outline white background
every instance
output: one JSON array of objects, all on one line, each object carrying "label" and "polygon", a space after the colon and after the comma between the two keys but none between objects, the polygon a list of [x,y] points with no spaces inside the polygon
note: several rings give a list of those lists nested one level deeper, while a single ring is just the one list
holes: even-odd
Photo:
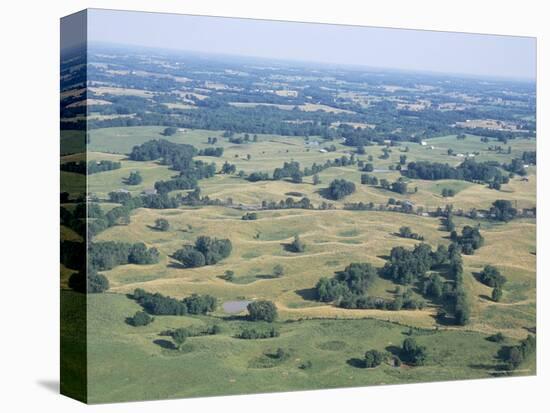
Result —
[{"label": "white background", "polygon": [[[464,0],[449,1],[397,0],[362,1],[290,0],[251,1],[239,0],[117,0],[103,1],[59,0],[47,1],[9,0],[3,2],[0,18],[1,41],[0,58],[0,252],[0,332],[0,409],[5,412],[23,411],[92,412],[156,412],[160,410],[240,412],[254,410],[265,412],[353,411],[492,412],[547,411],[549,384],[548,329],[548,306],[541,297],[549,297],[548,281],[544,279],[548,269],[548,219],[541,205],[548,204],[548,191],[543,187],[550,175],[544,160],[549,152],[547,119],[549,94],[548,82],[550,47],[548,11],[544,10],[544,1],[518,0],[514,1]],[[112,8],[274,19],[534,36],[538,37],[538,185],[538,333],[538,377],[516,378],[304,392],[106,405],[88,407],[57,394],[59,361],[58,316],[58,205],[59,193],[58,152],[59,144],[58,119],[59,17],[87,7]]]}]

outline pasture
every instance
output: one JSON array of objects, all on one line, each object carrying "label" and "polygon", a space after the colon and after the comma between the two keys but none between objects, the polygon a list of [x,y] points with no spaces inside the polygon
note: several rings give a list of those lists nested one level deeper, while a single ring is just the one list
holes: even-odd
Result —
[{"label": "pasture", "polygon": [[[139,306],[122,294],[106,294],[91,296],[88,302],[88,328],[95,333],[88,336],[89,375],[94,378],[89,384],[90,403],[163,398],[283,391],[449,380],[472,379],[507,375],[496,370],[500,363],[495,357],[501,345],[487,341],[484,334],[458,330],[438,331],[418,329],[411,332],[419,344],[426,346],[429,356],[424,366],[411,368],[407,366],[395,367],[385,363],[374,369],[360,368],[359,363],[366,350],[373,349],[390,353],[395,352],[409,333],[408,327],[382,321],[368,319],[346,320],[307,320],[274,324],[280,332],[280,337],[260,340],[244,340],[233,337],[249,324],[246,320],[217,317],[156,317],[153,323],[145,327],[134,328],[125,323],[125,318],[139,310]],[[182,327],[204,327],[216,324],[221,327],[221,334],[189,338],[181,351],[173,349],[170,338],[159,334],[160,331]],[[285,351],[286,357],[280,361],[272,356],[279,347]],[[304,369],[299,366],[311,361],[311,367]]]}]

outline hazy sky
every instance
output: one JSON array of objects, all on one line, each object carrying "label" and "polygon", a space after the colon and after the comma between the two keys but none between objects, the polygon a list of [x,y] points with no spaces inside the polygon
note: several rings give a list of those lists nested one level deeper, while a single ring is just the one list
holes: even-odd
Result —
[{"label": "hazy sky", "polygon": [[88,30],[88,41],[96,41],[205,52],[341,64],[348,64],[397,69],[532,79],[536,78],[536,43],[535,38],[486,35],[334,25],[282,22],[242,19],[91,9],[89,13]]}]

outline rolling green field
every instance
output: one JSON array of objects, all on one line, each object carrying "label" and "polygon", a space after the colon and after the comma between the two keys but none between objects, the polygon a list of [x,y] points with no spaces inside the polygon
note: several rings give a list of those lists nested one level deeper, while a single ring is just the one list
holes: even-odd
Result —
[{"label": "rolling green field", "polygon": [[[121,265],[103,273],[110,281],[109,293],[88,296],[88,322],[89,401],[94,403],[203,395],[214,395],[494,377],[511,374],[502,370],[497,354],[503,343],[488,342],[487,336],[499,332],[507,337],[504,344],[515,345],[536,322],[536,235],[535,220],[527,218],[506,223],[460,217],[454,218],[458,231],[465,225],[479,226],[486,242],[474,255],[464,255],[464,284],[471,307],[471,319],[466,327],[439,324],[437,316],[439,306],[429,300],[423,310],[345,309],[317,301],[314,287],[321,277],[331,277],[352,262],[367,262],[381,268],[393,246],[413,247],[418,241],[397,236],[400,228],[407,225],[431,246],[449,245],[450,239],[439,218],[392,212],[343,210],[346,202],[384,203],[390,198],[405,199],[428,212],[452,203],[455,209],[488,209],[496,197],[513,200],[518,209],[536,205],[536,170],[531,165],[527,181],[515,177],[497,193],[485,185],[455,180],[428,181],[417,179],[409,185],[417,190],[402,195],[361,183],[357,165],[327,168],[318,174],[322,183],[313,186],[311,175],[298,184],[286,180],[250,182],[235,175],[219,175],[199,181],[202,194],[214,199],[233,199],[233,206],[208,206],[133,210],[128,225],[115,225],[96,236],[95,241],[141,242],[160,251],[159,262],[151,265]],[[129,161],[127,155],[134,145],[161,138],[205,149],[208,137],[216,137],[224,152],[221,158],[196,157],[206,162],[215,162],[218,170],[226,160],[247,174],[258,170],[270,173],[285,161],[295,160],[305,167],[351,154],[350,148],[334,141],[336,152],[321,152],[322,145],[310,146],[304,138],[260,134],[256,143],[231,145],[220,131],[183,130],[164,138],[161,127],[128,127],[91,130],[88,161],[120,161],[121,168],[88,176],[88,193],[98,196],[105,213],[118,205],[105,201],[111,191],[126,189],[135,197],[161,180],[168,180],[178,173],[156,161],[146,162]],[[131,327],[124,320],[142,308],[128,296],[137,288],[181,299],[195,293],[213,295],[220,302],[268,299],[278,307],[280,337],[255,340],[235,339],[240,330],[251,324],[245,312],[229,316],[221,306],[208,316],[159,316],[147,327]],[[369,174],[395,182],[401,174],[389,168],[405,153],[408,161],[426,160],[457,165],[463,160],[447,155],[448,147],[459,153],[478,152],[476,159],[506,162],[536,147],[533,140],[513,139],[510,154],[495,154],[475,135],[459,141],[454,135],[429,140],[428,147],[409,142],[392,149],[389,159],[380,159],[381,146],[368,146],[357,159],[367,161],[371,155],[375,170]],[[230,238],[233,246],[231,256],[216,264],[197,268],[183,268],[171,255],[201,235]],[[426,346],[429,355],[424,366],[392,366],[386,362],[372,370],[358,367],[366,349],[393,353],[410,332],[419,344]],[[258,208],[262,201],[279,201],[290,197],[296,200],[307,196],[314,205],[331,202],[332,210],[309,209],[259,210],[257,220],[242,221],[245,211]],[[181,351],[161,332],[180,327],[204,327],[220,325],[221,334],[189,338]],[[490,299],[492,289],[477,281],[478,274],[487,263],[497,266],[507,278],[500,303]],[[339,201],[326,200],[322,192],[332,180],[342,178],[356,183],[356,192]],[[369,294],[391,300],[396,296],[396,284],[379,276],[369,290]],[[64,190],[70,193],[81,184],[82,175],[66,172]],[[286,250],[296,233],[306,243],[306,251],[298,254]],[[137,186],[126,185],[125,180],[132,171],[139,171],[144,181]],[[535,374],[535,363],[532,357],[515,374]],[[169,221],[169,231],[158,231],[153,227],[159,217]],[[63,239],[78,240],[78,235],[68,228],[63,228]],[[66,287],[72,270],[63,268],[62,285]],[[455,190],[454,198],[441,197],[443,188]],[[275,265],[283,266],[284,275],[273,277]],[[272,355],[280,348],[287,354],[282,361]],[[223,276],[226,271],[234,271],[234,279],[228,282]],[[69,155],[64,161],[77,160],[79,155]],[[413,289],[413,296],[420,299],[421,293]],[[309,368],[299,368],[306,361]]]},{"label": "rolling green field", "polygon": [[[244,340],[233,337],[250,322],[241,319],[227,320],[216,317],[157,317],[153,325],[137,328],[129,326],[124,322],[125,315],[134,313],[140,307],[123,295],[107,294],[91,296],[88,304],[89,318],[89,375],[94,378],[89,387],[92,403],[163,398],[282,391],[416,382],[483,378],[503,375],[497,370],[499,362],[495,357],[500,345],[486,340],[484,334],[464,331],[413,330],[412,337],[427,348],[430,355],[425,366],[411,368],[406,366],[396,367],[384,364],[372,370],[355,366],[368,348],[392,352],[408,336],[409,327],[370,319],[340,320],[330,319],[275,323],[281,334],[278,338],[258,340]],[[194,337],[186,341],[183,351],[173,350],[169,338],[159,335],[159,331],[180,327],[202,327],[217,323],[222,326],[222,332],[214,336]],[[275,360],[270,356],[278,348],[283,348],[288,355],[283,361]],[[310,361],[311,368],[299,369],[300,364]]]},{"label": "rolling green field", "polygon": [[[62,65],[61,126],[61,222],[62,392],[85,402],[96,403],[470,379],[536,374],[536,187],[536,88],[534,83],[428,74],[265,61],[138,49],[98,44],[88,48],[85,57],[72,56]],[[89,87],[82,85],[89,67]]]}]

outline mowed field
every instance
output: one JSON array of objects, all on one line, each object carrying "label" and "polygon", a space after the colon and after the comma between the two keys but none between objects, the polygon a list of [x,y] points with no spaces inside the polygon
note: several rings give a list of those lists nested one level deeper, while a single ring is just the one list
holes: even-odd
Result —
[{"label": "mowed field", "polygon": [[[368,319],[348,320],[307,320],[292,322],[276,322],[275,326],[280,332],[280,337],[260,340],[243,340],[234,337],[250,323],[243,319],[212,317],[157,317],[150,326],[136,328],[125,324],[125,317],[139,310],[139,306],[123,295],[107,293],[92,296],[88,299],[89,327],[88,344],[89,377],[95,378],[89,382],[90,403],[150,399],[282,391],[449,380],[470,379],[503,376],[498,370],[499,361],[495,358],[501,344],[488,342],[485,334],[456,330],[413,330],[412,335],[420,345],[426,346],[429,355],[425,366],[411,368],[406,366],[394,367],[385,363],[374,369],[357,368],[366,349],[394,352],[409,335],[409,328],[397,324]],[[160,331],[181,327],[204,328],[216,324],[221,326],[221,333],[213,336],[191,337],[180,351],[173,349],[168,337],[160,335]],[[280,347],[288,355],[279,361],[271,356]],[[311,368],[301,369],[301,364],[311,362]],[[534,370],[526,370],[515,374],[533,374]],[[516,344],[515,340],[508,339],[505,343]]]}]

